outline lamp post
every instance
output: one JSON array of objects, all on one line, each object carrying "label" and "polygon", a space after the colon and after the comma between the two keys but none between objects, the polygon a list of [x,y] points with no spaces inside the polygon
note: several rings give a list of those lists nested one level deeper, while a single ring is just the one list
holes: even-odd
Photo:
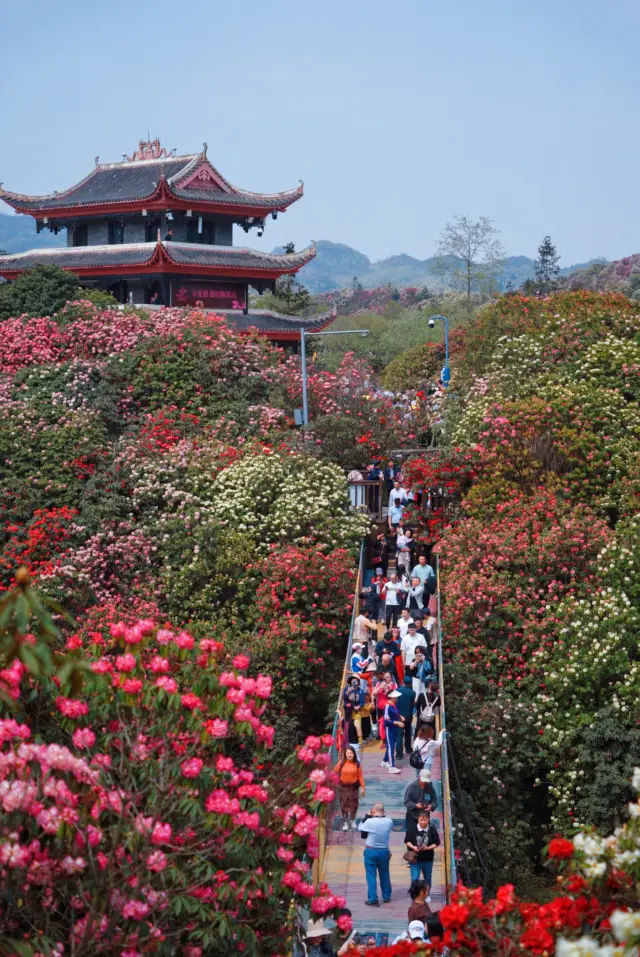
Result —
[{"label": "lamp post", "polygon": [[366,338],[369,334],[369,330],[364,329],[350,330],[340,330],[321,332],[313,332],[307,333],[303,327],[300,331],[302,383],[302,398],[303,402],[302,417],[302,424],[303,428],[307,428],[309,420],[308,409],[307,373],[306,354],[306,336],[314,336],[347,335],[358,334]]},{"label": "lamp post", "polygon": [[445,326],[445,364],[442,373],[442,381],[444,386],[448,387],[451,376],[449,362],[449,322],[448,317],[439,314],[429,317],[428,321],[430,328],[434,328],[436,319],[444,322]]}]

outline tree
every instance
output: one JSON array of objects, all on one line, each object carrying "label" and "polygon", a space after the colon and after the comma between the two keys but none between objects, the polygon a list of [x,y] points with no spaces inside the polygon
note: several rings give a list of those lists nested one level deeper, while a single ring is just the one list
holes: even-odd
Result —
[{"label": "tree", "polygon": [[436,271],[444,278],[448,279],[452,287],[465,293],[468,318],[472,315],[472,293],[487,293],[491,291],[503,266],[504,252],[502,245],[496,237],[499,232],[493,224],[493,220],[487,217],[481,217],[475,222],[468,216],[455,216],[453,221],[446,224],[438,243],[436,254]]},{"label": "tree", "polygon": [[40,317],[54,314],[70,300],[77,298],[80,285],[75,276],[53,265],[39,265],[22,274],[16,281],[0,287],[0,320],[25,314]]},{"label": "tree", "polygon": [[[277,308],[282,312],[289,315],[297,315],[304,314],[309,308],[311,304],[311,298],[307,289],[302,285],[294,274],[289,274],[279,278],[276,282],[275,296],[279,301]],[[292,255],[295,251],[295,246],[293,242],[288,242],[284,248],[285,255]]]},{"label": "tree", "polygon": [[557,253],[556,246],[551,242],[551,237],[547,234],[538,248],[538,256],[535,262],[534,270],[536,285],[546,287],[555,281],[559,273],[559,268],[558,263],[561,257]]}]

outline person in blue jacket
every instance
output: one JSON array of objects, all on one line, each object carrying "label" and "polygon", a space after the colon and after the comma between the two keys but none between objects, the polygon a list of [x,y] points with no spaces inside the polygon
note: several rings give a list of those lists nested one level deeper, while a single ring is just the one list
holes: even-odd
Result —
[{"label": "person in blue jacket", "polygon": [[389,772],[394,774],[401,773],[400,769],[395,766],[395,755],[397,736],[400,731],[404,726],[404,721],[399,712],[396,706],[396,700],[401,697],[400,692],[396,690],[389,694],[387,703],[385,706],[383,715],[385,732],[385,751],[381,766],[389,768]]}]

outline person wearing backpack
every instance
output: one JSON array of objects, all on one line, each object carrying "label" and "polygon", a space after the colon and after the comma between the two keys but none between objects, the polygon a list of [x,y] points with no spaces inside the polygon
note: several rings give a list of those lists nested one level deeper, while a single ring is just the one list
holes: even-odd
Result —
[{"label": "person wearing backpack", "polygon": [[440,703],[439,688],[437,683],[432,681],[429,684],[426,691],[419,694],[416,700],[416,735],[424,725],[429,725],[433,731],[433,737],[435,737],[436,716],[440,711]]},{"label": "person wearing backpack", "polygon": [[[431,822],[429,810],[420,810],[416,827],[408,827],[405,836],[405,844],[408,850],[404,855],[410,866],[411,881],[419,880],[422,876],[430,891],[435,850],[440,844],[437,828]],[[431,899],[428,893],[425,903],[430,903]]]},{"label": "person wearing backpack", "polygon": [[410,764],[416,771],[416,778],[420,778],[423,772],[430,774],[434,756],[436,751],[441,747],[444,739],[444,731],[441,731],[437,739],[434,740],[434,733],[433,728],[429,725],[423,725],[416,737],[414,743],[412,753],[410,757]]}]

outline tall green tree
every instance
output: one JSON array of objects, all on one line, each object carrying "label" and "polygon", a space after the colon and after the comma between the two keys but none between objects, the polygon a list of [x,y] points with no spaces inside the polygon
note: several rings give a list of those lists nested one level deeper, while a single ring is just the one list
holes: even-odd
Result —
[{"label": "tall green tree", "polygon": [[551,237],[546,235],[538,248],[538,255],[535,261],[534,271],[535,281],[537,285],[548,286],[555,281],[559,273],[559,268],[558,263],[561,258],[552,242]]},{"label": "tall green tree", "polygon": [[488,297],[497,286],[497,279],[504,266],[504,250],[497,236],[499,231],[494,225],[493,220],[487,217],[481,217],[474,221],[470,216],[456,216],[452,221],[446,224],[437,245],[436,256],[436,271],[453,289],[464,292],[466,300],[467,314],[470,319],[473,312],[473,296],[478,293]]},{"label": "tall green tree", "polygon": [[0,320],[19,315],[42,316],[51,315],[58,311],[71,299],[78,298],[79,282],[75,276],[53,265],[38,265],[22,274],[16,281],[0,286]]},{"label": "tall green tree", "polygon": [[[311,297],[307,289],[297,278],[295,274],[288,274],[276,280],[275,296],[279,301],[278,305],[279,311],[289,315],[304,315],[311,305]],[[296,252],[294,242],[285,244],[284,251],[287,256]]]}]

